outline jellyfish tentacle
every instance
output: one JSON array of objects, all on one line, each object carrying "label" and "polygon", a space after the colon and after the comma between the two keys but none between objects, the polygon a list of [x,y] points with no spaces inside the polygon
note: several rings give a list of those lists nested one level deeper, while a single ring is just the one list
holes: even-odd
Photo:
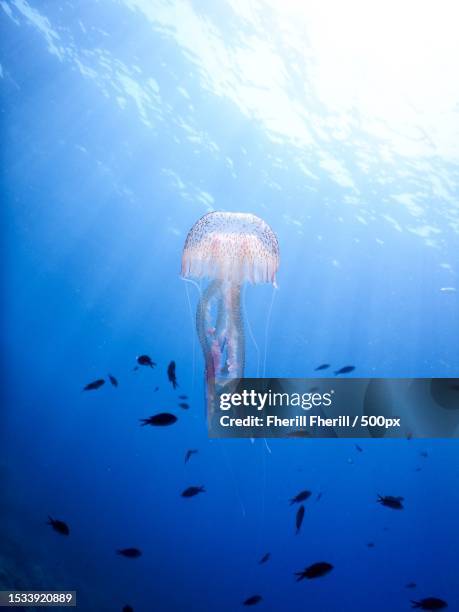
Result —
[{"label": "jellyfish tentacle", "polygon": [[250,320],[247,315],[246,298],[246,285],[242,290],[242,309],[246,316],[245,315],[246,324],[249,336],[253,344],[256,354],[256,364],[257,362],[256,371],[256,378],[259,378],[260,374],[260,370],[261,358],[260,348],[257,342],[251,325]]},{"label": "jellyfish tentacle", "polygon": [[211,313],[212,301],[217,297],[221,295],[220,286],[221,288],[221,281],[215,280],[208,285],[208,286],[202,295],[198,303],[196,315],[196,326],[198,335],[204,356],[206,371],[210,370],[209,374],[215,375],[214,366],[214,361],[212,357],[212,346],[216,333],[216,329],[213,325],[211,319]]},{"label": "jellyfish tentacle", "polygon": [[[239,378],[243,376],[245,361],[245,342],[241,302],[241,285],[226,281],[214,280],[209,284],[198,303],[196,319],[197,331],[203,353],[205,364],[205,375],[207,398],[207,405],[211,409],[214,404],[217,380],[226,378],[231,379]],[[217,309],[215,322],[212,317],[214,305]]]},{"label": "jellyfish tentacle", "polygon": [[222,287],[223,296],[223,300],[225,304],[225,311],[227,315],[227,321],[226,338],[227,342],[226,353],[226,361],[229,378],[239,378],[243,377],[245,362],[245,341],[243,321],[241,306],[241,285],[233,283],[224,283]]},{"label": "jellyfish tentacle", "polygon": [[223,282],[220,280],[220,291],[217,300],[217,311],[215,329],[215,338],[217,342],[219,359],[218,366],[216,373],[218,375],[223,367],[223,356],[226,346],[227,313],[225,310],[225,304],[224,304],[222,288]]},{"label": "jellyfish tentacle", "polygon": [[[224,310],[220,307],[221,297],[221,287],[222,281],[218,280],[214,280],[208,286],[202,295],[198,303],[196,314],[196,325],[198,337],[201,345],[205,363],[205,377],[207,400],[208,407],[212,405],[215,397],[215,385],[216,373],[218,369],[216,361],[220,359],[218,352],[217,328],[213,326],[211,318],[213,301],[218,300],[218,309],[220,313]],[[217,325],[221,324],[218,320],[222,315],[217,316]]]},{"label": "jellyfish tentacle", "polygon": [[277,285],[273,285],[273,289],[269,308],[265,326],[264,343],[264,356],[263,363],[262,378],[266,378],[267,350],[268,352],[268,340],[270,329],[272,313],[274,302],[276,295]]}]

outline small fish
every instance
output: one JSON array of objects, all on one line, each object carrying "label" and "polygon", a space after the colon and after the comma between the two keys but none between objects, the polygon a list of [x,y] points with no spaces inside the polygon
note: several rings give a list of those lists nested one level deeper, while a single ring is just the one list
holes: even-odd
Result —
[{"label": "small fish", "polygon": [[347,365],[349,366],[345,366],[334,372],[335,376],[338,375],[343,374],[347,374],[355,370],[355,366]]},{"label": "small fish", "polygon": [[261,559],[260,558],[259,564],[263,564],[267,562],[270,559],[271,555],[268,551]]},{"label": "small fish", "polygon": [[187,463],[193,454],[199,453],[197,449],[191,449],[187,451],[185,457],[185,463]]},{"label": "small fish", "polygon": [[299,503],[308,499],[311,495],[311,491],[307,490],[303,490],[290,500],[290,505],[292,505],[296,503]]},{"label": "small fish", "polygon": [[428,457],[428,452],[426,451],[421,451],[420,454],[421,457],[426,458]]},{"label": "small fish", "polygon": [[179,407],[186,410],[189,409],[189,404],[184,402],[180,402],[182,403],[179,403]]},{"label": "small fish", "polygon": [[140,557],[143,553],[139,549],[134,547],[130,547],[130,548],[119,549],[116,551],[118,555],[133,559],[136,558]]},{"label": "small fish", "polygon": [[410,582],[405,585],[405,588],[411,588],[409,589],[416,588],[416,586],[417,586],[415,582]]},{"label": "small fish", "polygon": [[47,524],[51,526],[56,532],[62,535],[68,536],[70,534],[70,530],[67,524],[64,522],[60,520],[54,519],[50,516],[48,516],[48,520]]},{"label": "small fish", "polygon": [[147,355],[142,355],[137,357],[137,363],[142,366],[147,366],[153,368],[157,365],[156,363],[152,361],[151,357]]},{"label": "small fish", "polygon": [[175,361],[171,361],[168,366],[167,371],[168,380],[170,381],[174,389],[175,389],[179,386],[177,382],[176,373],[176,365]]},{"label": "small fish", "polygon": [[111,384],[115,387],[118,387],[118,381],[115,377],[110,374],[108,376]]},{"label": "small fish", "polygon": [[367,545],[368,548],[373,548],[375,547],[375,543],[373,542],[368,542]]},{"label": "small fish", "polygon": [[298,582],[304,579],[312,579],[316,578],[321,577],[327,574],[333,569],[333,565],[327,562],[322,561],[313,564],[301,571],[295,573]]},{"label": "small fish", "polygon": [[323,492],[319,492],[316,497],[316,502],[320,500],[323,494]]},{"label": "small fish", "polygon": [[180,398],[178,399],[184,400],[188,399],[188,396],[183,394],[178,396]]},{"label": "small fish", "polygon": [[328,369],[330,366],[330,364],[325,364],[327,363],[323,364],[322,364],[315,368],[315,371],[318,371]]},{"label": "small fish", "polygon": [[357,444],[355,444],[355,447],[358,452],[363,452],[363,448]]},{"label": "small fish", "polygon": [[87,384],[83,389],[83,391],[97,390],[98,389],[104,385],[105,383],[104,379],[98,379],[94,381]]},{"label": "small fish", "polygon": [[445,609],[448,605],[446,601],[435,597],[430,597],[415,601],[411,600],[412,608],[416,608],[424,610],[429,610],[429,611]]},{"label": "small fish", "polygon": [[298,510],[296,514],[296,534],[297,536],[300,532],[301,526],[304,518],[305,510],[304,506],[302,505],[301,505]]},{"label": "small fish", "polygon": [[122,612],[134,612],[134,611],[133,607],[129,605],[126,605],[122,607]]},{"label": "small fish", "polygon": [[248,606],[256,605],[257,604],[261,601],[262,601],[262,597],[259,595],[253,595],[245,600],[243,603],[243,605]]},{"label": "small fish", "polygon": [[253,606],[261,601],[264,598],[260,595],[252,595],[252,597],[248,597],[243,603],[244,606]]},{"label": "small fish", "polygon": [[141,426],[151,425],[152,426],[166,426],[174,424],[178,420],[176,416],[172,414],[168,413],[159,413],[149,417],[145,419],[139,419],[142,424]]},{"label": "small fish", "polygon": [[404,498],[399,496],[398,497],[390,496],[384,496],[378,495],[377,502],[389,508],[396,510],[400,510],[404,508],[403,503]]},{"label": "small fish", "polygon": [[159,386],[156,386],[153,391],[156,392],[159,390]]},{"label": "small fish", "polygon": [[199,494],[199,493],[203,493],[206,492],[204,486],[190,486],[181,493],[181,497],[188,498],[193,497]]}]

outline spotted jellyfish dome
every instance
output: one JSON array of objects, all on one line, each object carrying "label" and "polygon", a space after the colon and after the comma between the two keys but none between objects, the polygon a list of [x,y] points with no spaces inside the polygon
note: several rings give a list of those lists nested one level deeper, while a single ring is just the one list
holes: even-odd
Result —
[{"label": "spotted jellyfish dome", "polygon": [[260,218],[252,214],[224,212],[211,212],[199,219],[189,232],[185,242],[182,258],[182,268],[181,273],[183,277],[208,278],[228,281],[240,284],[246,281],[254,283],[275,283],[275,277],[279,264],[279,250],[277,238],[271,228]]}]

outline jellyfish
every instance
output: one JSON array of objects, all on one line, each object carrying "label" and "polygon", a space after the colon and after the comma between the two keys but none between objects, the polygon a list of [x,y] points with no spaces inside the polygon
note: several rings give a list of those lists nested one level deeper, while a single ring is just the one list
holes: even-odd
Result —
[{"label": "jellyfish", "polygon": [[205,361],[205,383],[207,395],[207,406],[211,410],[214,405],[217,381],[223,385],[228,381],[243,377],[245,362],[245,342],[241,298],[241,288],[244,283],[270,283],[276,288],[276,274],[279,264],[279,249],[276,235],[264,220],[252,214],[223,212],[211,212],[199,219],[188,233],[183,250],[181,274],[183,278],[207,279],[208,283],[199,300],[196,315],[196,326]]}]

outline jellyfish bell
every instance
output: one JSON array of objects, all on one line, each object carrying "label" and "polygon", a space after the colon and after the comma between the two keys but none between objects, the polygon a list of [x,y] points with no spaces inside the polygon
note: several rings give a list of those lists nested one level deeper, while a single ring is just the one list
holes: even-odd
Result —
[{"label": "jellyfish bell", "polygon": [[197,331],[204,357],[208,409],[213,410],[217,381],[233,380],[243,377],[245,361],[245,342],[241,300],[241,287],[244,282],[257,283],[272,283],[276,288],[276,274],[279,264],[279,250],[277,237],[267,223],[257,216],[246,213],[211,212],[199,219],[188,233],[183,250],[181,274],[183,278],[207,279],[209,283],[202,295],[197,307],[196,320]]},{"label": "jellyfish bell", "polygon": [[214,279],[234,283],[239,285],[246,281],[253,283],[271,283],[276,286],[275,276],[279,265],[279,250],[276,236],[267,223],[255,215],[246,213],[210,212],[197,221],[188,234],[183,251],[181,275],[185,278],[190,277]]}]

